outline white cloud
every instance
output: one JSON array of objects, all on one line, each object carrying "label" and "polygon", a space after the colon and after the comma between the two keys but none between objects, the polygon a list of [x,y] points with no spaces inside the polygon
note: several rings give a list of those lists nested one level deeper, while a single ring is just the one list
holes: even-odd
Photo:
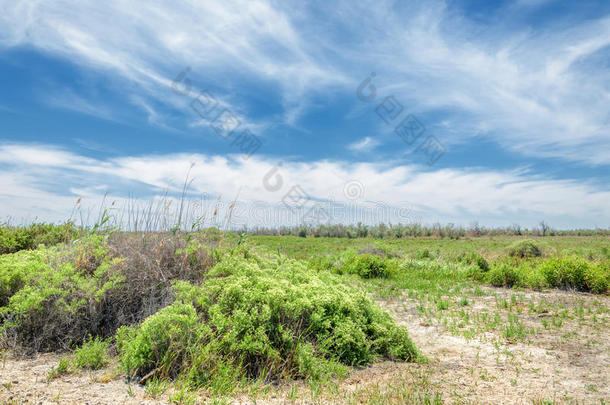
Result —
[{"label": "white cloud", "polygon": [[[134,189],[141,190],[141,197],[147,200],[168,190],[170,197],[179,195],[190,167],[190,196],[196,199],[203,194],[223,196],[223,201],[231,201],[239,195],[239,201],[245,204],[261,204],[271,210],[281,210],[283,198],[293,186],[300,186],[313,200],[365,206],[408,207],[412,219],[428,223],[439,221],[467,224],[474,220],[493,225],[507,225],[516,221],[531,227],[544,218],[556,227],[608,227],[610,223],[609,191],[602,186],[577,180],[544,178],[524,171],[472,170],[443,169],[429,172],[416,165],[395,166],[366,163],[349,163],[338,161],[284,162],[276,173],[282,177],[280,187],[272,192],[262,181],[269,174],[267,184],[277,184],[278,179],[272,171],[275,162],[253,157],[246,161],[237,156],[214,156],[198,154],[180,154],[122,157],[105,160],[96,160],[46,145],[13,145],[0,146],[0,164],[2,168],[0,202],[5,209],[4,214],[17,218],[63,219],[68,217],[77,198],[85,194],[87,203],[99,205],[105,192],[109,193],[107,200],[118,200],[123,207]],[[361,188],[356,200],[350,200],[345,192],[346,184],[355,182]],[[261,225],[261,219],[249,217],[249,225]]]}]

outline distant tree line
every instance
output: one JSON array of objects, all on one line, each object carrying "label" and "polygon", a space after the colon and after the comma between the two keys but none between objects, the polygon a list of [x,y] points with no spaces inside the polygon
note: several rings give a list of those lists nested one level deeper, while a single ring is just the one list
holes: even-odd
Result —
[{"label": "distant tree line", "polygon": [[467,237],[496,236],[595,236],[610,236],[610,229],[587,229],[557,230],[550,227],[548,223],[541,221],[540,226],[531,229],[522,227],[516,224],[505,227],[487,227],[474,223],[468,227],[451,224],[442,225],[438,223],[431,225],[412,224],[408,225],[398,224],[391,224],[367,225],[360,223],[353,225],[330,224],[310,225],[271,228],[261,227],[256,227],[245,230],[250,234],[259,235],[289,235],[303,237],[320,237],[361,238],[367,237],[378,238],[395,238],[418,237],[443,238],[456,239]]}]

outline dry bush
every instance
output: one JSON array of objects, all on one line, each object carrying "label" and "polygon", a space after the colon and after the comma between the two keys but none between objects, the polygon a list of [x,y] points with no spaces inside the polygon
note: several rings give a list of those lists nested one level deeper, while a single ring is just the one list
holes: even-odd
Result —
[{"label": "dry bush", "polygon": [[170,233],[155,233],[139,234],[119,233],[113,235],[108,242],[112,256],[123,258],[122,269],[125,278],[122,288],[110,292],[107,297],[110,316],[108,328],[112,332],[122,325],[134,324],[153,314],[173,301],[171,286],[174,280],[185,280],[196,284],[200,282],[209,268],[214,264],[213,250],[219,242],[207,240],[203,233],[191,240],[182,234],[174,235]]}]

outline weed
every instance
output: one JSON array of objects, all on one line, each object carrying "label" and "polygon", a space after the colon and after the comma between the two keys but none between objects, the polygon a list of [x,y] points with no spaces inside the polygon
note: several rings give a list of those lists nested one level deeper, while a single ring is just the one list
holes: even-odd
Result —
[{"label": "weed", "polygon": [[57,366],[53,366],[47,375],[47,381],[50,381],[63,375],[68,374],[69,370],[69,361],[66,357],[62,357],[59,362]]},{"label": "weed", "polygon": [[83,345],[74,352],[75,363],[78,368],[82,368],[94,370],[97,370],[106,366],[109,362],[108,353],[108,342],[101,340],[98,336],[94,339],[90,337],[89,340],[84,342]]}]

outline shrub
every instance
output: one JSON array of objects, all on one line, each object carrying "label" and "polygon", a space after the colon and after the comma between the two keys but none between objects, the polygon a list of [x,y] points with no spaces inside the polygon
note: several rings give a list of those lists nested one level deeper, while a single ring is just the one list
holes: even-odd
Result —
[{"label": "shrub", "polygon": [[126,234],[110,235],[92,235],[76,241],[70,246],[46,248],[0,256],[0,332],[12,346],[21,346],[30,352],[42,350],[68,349],[82,342],[90,335],[104,338],[112,336],[120,326],[138,323],[148,316],[173,302],[172,282],[178,278],[199,283],[213,262],[212,253],[198,236],[190,238],[179,235],[163,234],[152,234],[141,236]]},{"label": "shrub", "polygon": [[524,258],[531,257],[538,257],[542,255],[542,251],[540,247],[536,243],[536,242],[530,239],[525,239],[516,242],[512,244],[509,248],[508,252],[509,256],[514,257]]},{"label": "shrub", "polygon": [[392,275],[396,266],[394,261],[372,254],[364,254],[360,255],[354,256],[346,263],[346,272],[352,274],[357,274],[364,278],[386,278]]},{"label": "shrub", "polygon": [[74,352],[75,363],[78,368],[82,368],[94,370],[97,370],[107,365],[109,361],[108,354],[109,343],[97,337],[93,339],[90,337],[88,341],[84,342],[82,346]]},{"label": "shrub", "polygon": [[81,342],[89,334],[97,334],[104,324],[105,308],[104,298],[109,291],[119,286],[123,278],[118,268],[121,260],[104,257],[102,241],[98,236],[78,244],[78,249],[87,244],[87,249],[93,251],[102,256],[97,267],[93,268],[79,269],[72,260],[73,255],[50,248],[42,247],[34,251],[24,251],[0,257],[0,289],[2,293],[0,312],[0,330],[6,337],[31,351],[67,348],[74,343]]},{"label": "shrub", "polygon": [[483,273],[489,271],[489,264],[485,258],[480,254],[476,252],[464,252],[457,256],[457,261],[459,262],[477,266]]},{"label": "shrub", "polygon": [[497,287],[510,287],[515,286],[520,284],[521,279],[519,273],[515,267],[509,264],[503,263],[495,266],[488,272],[488,279],[490,284]]},{"label": "shrub", "polygon": [[597,293],[604,293],[608,288],[607,276],[599,266],[589,262],[587,260],[574,256],[550,259],[542,263],[539,270],[544,277],[550,287],[569,289],[575,289],[581,291],[591,291]]},{"label": "shrub", "polygon": [[220,392],[228,391],[241,377],[270,379],[299,378],[318,379],[343,372],[346,365],[365,365],[381,355],[391,359],[414,360],[418,354],[404,328],[396,325],[391,318],[361,292],[344,285],[333,274],[311,271],[303,262],[288,260],[281,263],[271,262],[245,251],[225,258],[210,271],[209,276],[200,286],[178,281],[175,287],[177,302],[149,317],[138,328],[121,328],[116,337],[121,361],[129,375],[150,378],[182,377],[193,387],[211,387]]},{"label": "shrub", "polygon": [[42,244],[49,246],[69,241],[77,237],[78,231],[70,222],[63,225],[43,224],[35,224],[25,227],[0,227],[0,255],[14,253],[22,250],[33,249]]}]

